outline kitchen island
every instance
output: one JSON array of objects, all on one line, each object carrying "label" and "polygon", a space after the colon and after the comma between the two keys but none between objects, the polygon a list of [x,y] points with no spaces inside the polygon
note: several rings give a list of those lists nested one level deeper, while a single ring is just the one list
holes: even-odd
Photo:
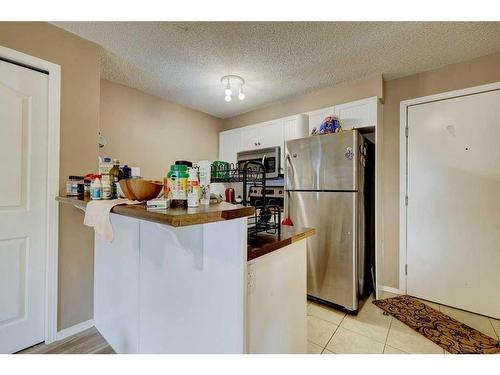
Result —
[{"label": "kitchen island", "polygon": [[[114,242],[108,243],[95,235],[94,286],[94,322],[96,327],[117,353],[306,353],[306,249],[305,238],[314,234],[315,230],[283,227],[280,238],[268,236],[255,243],[247,243],[247,216],[254,214],[253,208],[223,203],[195,209],[171,208],[163,212],[148,212],[143,205],[113,207],[110,216],[114,234]],[[71,198],[58,197],[61,203],[71,204],[84,210],[87,202]]]}]

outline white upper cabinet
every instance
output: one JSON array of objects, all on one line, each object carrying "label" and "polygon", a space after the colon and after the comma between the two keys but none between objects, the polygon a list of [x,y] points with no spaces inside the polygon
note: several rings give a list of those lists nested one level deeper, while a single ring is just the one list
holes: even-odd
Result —
[{"label": "white upper cabinet", "polygon": [[243,151],[261,148],[260,143],[261,145],[261,131],[259,127],[251,126],[247,126],[249,127],[244,127],[240,129],[241,147],[238,151]]},{"label": "white upper cabinet", "polygon": [[347,103],[341,104],[334,107],[334,114],[340,119],[343,129],[346,130],[355,128],[374,127],[377,125],[377,112],[378,98],[376,97],[369,98]]},{"label": "white upper cabinet", "polygon": [[237,152],[278,146],[281,146],[281,156],[283,162],[284,150],[284,141],[304,137],[308,135],[308,115],[301,114],[284,118],[230,130],[219,133],[219,159],[227,162],[236,163]]},{"label": "white upper cabinet", "polygon": [[276,121],[272,121],[261,124],[257,127],[260,131],[260,139],[258,143],[258,148],[265,148],[277,146],[282,146],[284,140],[283,121],[278,120]]},{"label": "white upper cabinet", "polygon": [[318,129],[321,124],[326,117],[329,116],[335,115],[334,107],[332,106],[333,107],[324,108],[322,109],[309,112],[307,114],[309,117],[308,135],[310,135],[313,129],[316,128]]},{"label": "white upper cabinet", "polygon": [[304,114],[300,115],[294,116],[283,119],[284,142],[285,141],[306,137],[309,135],[309,117]]},{"label": "white upper cabinet", "polygon": [[376,127],[377,123],[378,97],[371,97],[364,99],[346,103],[313,111],[306,113],[309,117],[309,133],[310,135],[313,128],[318,128],[327,116],[335,115],[340,119],[342,127],[345,130],[356,128],[371,127]]},{"label": "white upper cabinet", "polygon": [[282,165],[283,167],[284,143],[289,140],[306,137],[311,134],[313,128],[319,128],[325,117],[333,115],[338,116],[341,122],[343,129],[347,130],[353,128],[376,127],[378,115],[378,97],[369,98],[320,109],[303,114],[296,115],[221,132],[219,138],[219,160],[235,163],[237,152],[279,146],[281,147]]},{"label": "white upper cabinet", "polygon": [[241,129],[236,129],[232,130],[219,133],[219,160],[225,161],[236,164],[236,158],[237,152],[242,150],[242,143]]}]

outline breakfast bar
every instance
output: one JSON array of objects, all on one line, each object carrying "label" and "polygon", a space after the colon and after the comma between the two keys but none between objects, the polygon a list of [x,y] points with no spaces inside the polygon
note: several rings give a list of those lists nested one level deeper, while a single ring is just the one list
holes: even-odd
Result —
[{"label": "breakfast bar", "polygon": [[[162,212],[148,212],[144,205],[114,206],[109,215],[114,234],[113,242],[107,242],[95,234],[94,283],[94,325],[117,353],[306,353],[306,238],[314,234],[314,230],[282,226],[281,235],[264,237],[257,242],[247,242],[247,217],[253,214],[255,208],[223,203],[193,209],[185,208],[170,208]],[[88,201],[58,196],[59,201],[85,210]]]}]

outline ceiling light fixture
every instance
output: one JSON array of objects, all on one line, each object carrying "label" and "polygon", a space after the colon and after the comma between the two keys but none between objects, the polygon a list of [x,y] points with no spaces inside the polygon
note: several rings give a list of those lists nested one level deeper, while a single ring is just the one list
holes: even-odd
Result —
[{"label": "ceiling light fixture", "polygon": [[225,101],[229,103],[232,99],[233,91],[231,87],[232,82],[237,85],[239,86],[238,91],[238,98],[239,100],[243,100],[245,99],[245,95],[243,91],[243,85],[245,84],[245,80],[240,76],[234,75],[227,75],[222,77],[220,81],[225,88],[224,92],[225,96]]},{"label": "ceiling light fixture", "polygon": [[239,100],[243,100],[245,99],[245,95],[243,91],[243,87],[241,85],[239,89],[238,98]]}]

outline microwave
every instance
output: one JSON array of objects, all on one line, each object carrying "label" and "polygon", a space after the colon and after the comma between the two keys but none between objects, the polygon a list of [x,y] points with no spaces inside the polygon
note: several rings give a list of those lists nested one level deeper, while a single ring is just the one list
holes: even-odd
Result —
[{"label": "microwave", "polygon": [[281,165],[281,151],[279,145],[274,147],[266,148],[244,151],[237,153],[237,160],[238,168],[243,168],[245,163],[249,161],[260,162],[265,166],[266,174],[266,178],[270,179],[273,178],[278,178],[280,175]]}]

